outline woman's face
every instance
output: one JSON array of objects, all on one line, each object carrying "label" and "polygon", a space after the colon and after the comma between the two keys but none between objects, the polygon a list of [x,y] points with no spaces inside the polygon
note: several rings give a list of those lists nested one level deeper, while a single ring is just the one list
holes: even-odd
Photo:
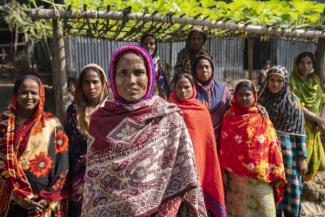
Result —
[{"label": "woman's face", "polygon": [[98,73],[95,71],[91,69],[84,74],[82,82],[82,90],[85,97],[87,101],[92,102],[96,102],[100,99],[102,91],[103,91],[103,84]]},{"label": "woman's face", "polygon": [[119,96],[128,101],[133,102],[139,100],[144,97],[147,91],[149,78],[148,77],[146,69],[144,62],[142,58],[133,53],[128,53],[123,55],[117,64],[116,69],[116,73],[115,78],[116,88]]},{"label": "woman's face", "polygon": [[211,65],[209,61],[205,59],[200,59],[196,65],[196,76],[199,82],[204,84],[205,83],[211,79],[212,75],[212,69]]},{"label": "woman's face", "polygon": [[309,74],[313,73],[313,63],[312,59],[308,56],[301,58],[298,62],[298,68],[299,72],[303,77],[307,77]]},{"label": "woman's face", "polygon": [[149,52],[151,56],[153,55],[156,48],[155,39],[153,37],[149,36],[145,37],[145,38],[142,43],[142,46]]},{"label": "woman's face", "polygon": [[190,40],[190,48],[193,50],[199,50],[201,49],[203,45],[204,39],[201,33],[197,32],[193,32],[191,35]]},{"label": "woman's face", "polygon": [[250,89],[243,87],[242,86],[236,93],[237,102],[242,106],[248,108],[252,107],[252,106],[254,102],[254,94]]},{"label": "woman's face", "polygon": [[274,74],[275,75],[271,75],[267,81],[267,86],[270,91],[275,94],[279,92],[282,88],[284,84],[284,78],[278,75]]},{"label": "woman's face", "polygon": [[193,88],[191,82],[186,78],[181,78],[176,82],[175,89],[176,93],[176,97],[181,100],[185,100],[191,98],[193,95]]},{"label": "woman's face", "polygon": [[38,82],[32,79],[31,79],[28,78],[24,80],[20,86],[17,92],[17,106],[23,110],[27,111],[31,111],[36,109],[40,101],[40,95],[39,86]]}]

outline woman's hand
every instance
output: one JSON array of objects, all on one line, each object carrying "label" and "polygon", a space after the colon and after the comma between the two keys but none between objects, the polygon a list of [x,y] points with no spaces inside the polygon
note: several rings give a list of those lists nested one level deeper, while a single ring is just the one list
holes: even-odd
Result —
[{"label": "woman's hand", "polygon": [[30,205],[30,208],[28,209],[28,213],[32,215],[44,213],[42,212],[45,212],[48,207],[49,204],[48,203],[46,200],[41,200],[37,202],[36,201],[32,201]]},{"label": "woman's hand", "polygon": [[316,130],[319,131],[325,131],[325,119],[318,117],[320,118],[317,118],[315,122],[316,122],[317,125]]},{"label": "woman's hand", "polygon": [[45,211],[48,205],[47,201],[46,204],[43,200],[36,202],[37,198],[32,199],[26,198],[22,199],[19,199],[18,204],[25,209],[28,210],[28,213],[33,214],[33,215],[37,213],[41,213]]},{"label": "woman's hand", "polygon": [[259,104],[257,104],[257,107],[259,111],[262,115],[264,117],[269,118],[267,110],[262,106]]},{"label": "woman's hand", "polygon": [[306,174],[308,170],[308,167],[305,159],[304,158],[300,158],[298,161],[298,172],[302,175]]}]

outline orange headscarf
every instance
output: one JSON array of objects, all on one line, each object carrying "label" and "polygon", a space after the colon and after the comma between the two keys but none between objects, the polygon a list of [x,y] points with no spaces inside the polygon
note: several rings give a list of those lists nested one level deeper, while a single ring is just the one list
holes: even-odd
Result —
[{"label": "orange headscarf", "polygon": [[190,99],[184,100],[178,99],[176,95],[175,90],[170,94],[169,101],[178,105],[183,113],[185,123],[189,131],[193,146],[195,158],[195,162],[197,167],[199,178],[201,182],[207,208],[211,211],[213,216],[219,217],[223,217],[227,216],[226,213],[224,198],[224,191],[221,172],[217,153],[216,140],[209,111],[206,106],[196,99],[196,91],[193,85],[193,95]]},{"label": "orange headscarf", "polygon": [[262,115],[257,108],[256,99],[257,99],[255,86],[251,84],[254,90],[254,103],[252,107],[248,108],[244,107],[237,102],[236,93],[234,95],[231,108],[225,114],[222,125],[220,143],[220,159],[221,167],[226,170],[239,175],[253,178],[263,182],[272,184],[277,183],[275,187],[276,193],[275,198],[276,204],[280,201],[283,195],[285,180],[285,176],[280,145],[274,128],[270,120]]}]

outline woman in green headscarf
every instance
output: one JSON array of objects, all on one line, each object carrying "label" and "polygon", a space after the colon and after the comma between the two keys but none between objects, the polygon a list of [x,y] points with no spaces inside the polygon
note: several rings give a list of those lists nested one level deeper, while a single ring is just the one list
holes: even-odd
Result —
[{"label": "woman in green headscarf", "polygon": [[294,69],[289,79],[291,90],[297,95],[301,102],[303,109],[306,122],[306,132],[307,156],[308,171],[305,177],[305,181],[313,180],[318,171],[322,171],[325,170],[325,156],[323,146],[321,140],[321,131],[325,131],[325,94],[323,93],[321,81],[319,75],[315,72],[313,70],[315,59],[313,54],[309,52],[303,52],[297,56],[294,66]]}]

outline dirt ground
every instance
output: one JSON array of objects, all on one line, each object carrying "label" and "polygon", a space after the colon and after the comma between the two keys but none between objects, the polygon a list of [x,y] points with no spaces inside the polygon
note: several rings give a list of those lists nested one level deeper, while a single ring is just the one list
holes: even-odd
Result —
[{"label": "dirt ground", "polygon": [[313,182],[306,182],[304,186],[303,199],[302,206],[306,213],[306,215],[304,216],[311,217],[325,217],[325,171],[323,172],[319,172],[317,176]]}]

